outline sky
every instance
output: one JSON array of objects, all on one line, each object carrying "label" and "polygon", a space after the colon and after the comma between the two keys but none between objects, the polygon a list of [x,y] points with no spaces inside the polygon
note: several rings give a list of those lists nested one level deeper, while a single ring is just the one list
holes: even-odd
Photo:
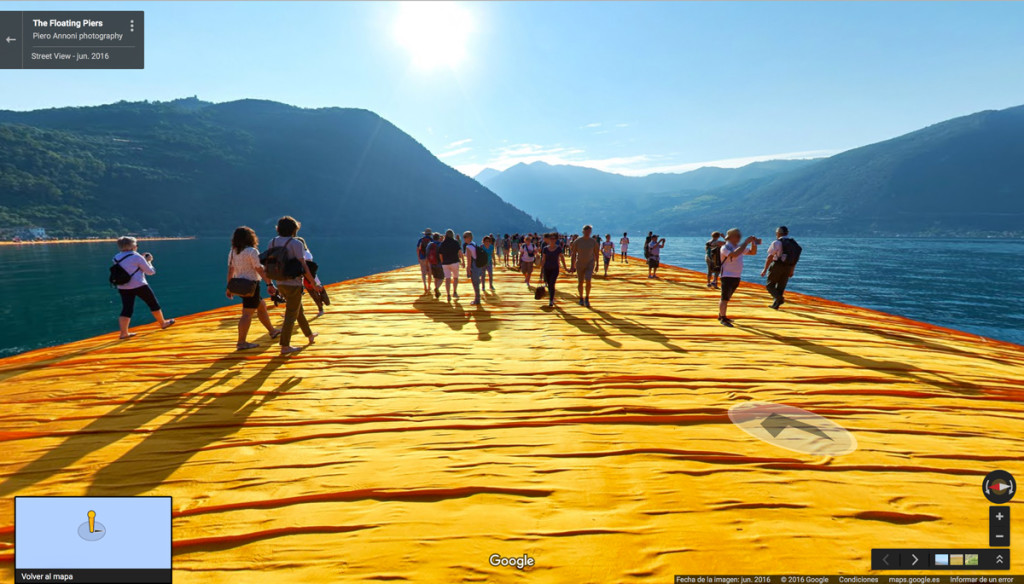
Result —
[{"label": "sky", "polygon": [[353,107],[373,110],[408,133],[446,163],[471,176],[488,167],[502,170],[522,161],[580,165],[628,175],[684,171],[707,165],[730,167],[765,159],[818,157],[886,139],[957,116],[1024,104],[1024,35],[1024,3],[1014,2],[315,2],[3,2],[3,10],[144,10],[146,69],[117,71],[58,71],[0,70],[0,108],[17,110],[197,96],[212,103],[259,97],[304,107]]}]

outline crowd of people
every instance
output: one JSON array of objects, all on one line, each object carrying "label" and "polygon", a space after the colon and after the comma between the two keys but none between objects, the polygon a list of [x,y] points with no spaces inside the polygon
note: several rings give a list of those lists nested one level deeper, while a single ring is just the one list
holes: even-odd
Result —
[{"label": "crowd of people", "polygon": [[[547,296],[549,308],[555,306],[558,281],[563,272],[577,276],[577,304],[590,309],[592,285],[595,273],[601,265],[605,279],[616,253],[611,234],[595,235],[592,225],[585,225],[579,234],[562,233],[485,235],[478,242],[470,230],[459,236],[451,228],[442,233],[427,228],[415,244],[424,293],[440,300],[442,286],[448,303],[459,300],[459,278],[463,273],[473,287],[472,307],[481,305],[485,291],[494,292],[494,270],[496,265],[521,273],[527,287],[539,300]],[[311,346],[317,337],[304,313],[303,296],[310,295],[321,317],[331,300],[317,274],[318,267],[306,241],[298,235],[301,223],[287,215],[277,222],[276,235],[261,254],[255,230],[242,225],[233,232],[227,265],[226,297],[242,299],[242,314],[238,322],[236,348],[245,351],[259,346],[247,340],[254,315],[272,339],[278,339],[282,356],[302,350],[291,343],[296,324]],[[176,320],[166,318],[146,277],[156,274],[152,254],[139,254],[137,239],[126,236],[118,240],[119,251],[112,259],[110,283],[117,288],[123,304],[119,319],[120,338],[127,339],[135,335],[129,329],[136,297],[143,300],[162,329],[172,326]],[[744,237],[735,227],[724,234],[715,230],[705,245],[708,288],[720,292],[718,321],[725,326],[733,326],[728,314],[728,304],[741,283],[745,257],[757,254],[762,240],[753,236]],[[778,310],[786,301],[784,293],[802,251],[785,226],[779,226],[769,247],[761,274],[772,299],[771,308]],[[657,279],[661,254],[667,239],[648,231],[643,249],[649,279]],[[260,293],[262,281],[271,299],[285,306],[281,327],[274,327],[266,304]],[[626,231],[619,240],[619,263],[629,263],[629,237]],[[538,265],[541,277],[536,289],[533,284],[533,272]]]}]

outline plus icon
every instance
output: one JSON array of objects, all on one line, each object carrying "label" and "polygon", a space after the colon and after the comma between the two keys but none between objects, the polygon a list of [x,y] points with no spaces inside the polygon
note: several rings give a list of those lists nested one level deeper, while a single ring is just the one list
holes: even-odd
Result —
[{"label": "plus icon", "polygon": [[1000,512],[998,512],[995,517],[1000,521],[1004,518],[1004,515]]}]

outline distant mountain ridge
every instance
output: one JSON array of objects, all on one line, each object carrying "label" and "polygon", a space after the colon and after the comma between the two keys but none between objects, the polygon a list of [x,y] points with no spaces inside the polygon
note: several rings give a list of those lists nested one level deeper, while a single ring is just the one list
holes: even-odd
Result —
[{"label": "distant mountain ridge", "polygon": [[49,109],[24,112],[0,111],[0,227],[31,224],[47,228],[52,235],[106,235],[146,229],[166,234],[224,234],[241,223],[266,230],[280,214],[293,214],[302,221],[308,233],[415,234],[425,227],[521,231],[542,229],[542,225],[476,182],[439,161],[427,149],[386,120],[367,110],[334,108],[304,109],[270,101],[250,100],[211,104],[193,98],[162,103],[127,102],[95,107]]},{"label": "distant mountain ridge", "polygon": [[[679,175],[674,192],[660,191],[665,184],[654,174],[641,186],[634,178],[577,168],[571,171],[546,165],[520,165],[482,181],[501,196],[542,220],[575,229],[578,222],[594,222],[602,232],[626,229],[655,230],[665,234],[690,235],[740,226],[766,233],[779,224],[786,224],[797,233],[827,235],[1024,236],[1024,105],[997,111],[991,110],[951,119],[892,139],[850,150],[824,159],[805,161],[774,161],[736,169],[703,169]],[[794,167],[776,163],[798,162]]]},{"label": "distant mountain ridge", "polygon": [[803,231],[823,234],[1024,235],[1024,105],[1003,110],[981,112],[945,121],[892,139],[840,153],[811,166],[754,183],[708,191],[707,196],[664,211],[657,218],[667,229],[685,231],[696,229],[708,222],[731,224],[732,217],[763,226],[785,221]]},{"label": "distant mountain ridge", "polygon": [[676,174],[660,173],[640,177],[615,174],[591,168],[569,165],[552,165],[542,162],[520,163],[502,172],[486,169],[476,179],[517,207],[527,209],[539,219],[562,229],[577,229],[584,223],[621,225],[623,229],[635,229],[649,222],[651,216],[666,208],[692,199],[712,188],[722,187],[771,176],[810,165],[814,160],[775,160],[764,162],[755,162],[739,168],[703,167],[689,172]]}]

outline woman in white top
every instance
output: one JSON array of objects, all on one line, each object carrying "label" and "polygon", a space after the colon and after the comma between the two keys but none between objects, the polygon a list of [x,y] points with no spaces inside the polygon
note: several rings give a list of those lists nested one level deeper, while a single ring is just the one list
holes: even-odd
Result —
[{"label": "woman in white top", "polygon": [[304,258],[310,267],[311,272],[314,276],[314,283],[312,286],[308,281],[304,281],[304,285],[307,291],[319,309],[318,316],[322,316],[325,314],[324,307],[325,304],[330,305],[329,298],[319,277],[314,273],[316,264],[309,262],[313,262],[313,256],[304,238],[300,237],[294,238],[303,245]]},{"label": "woman in white top", "polygon": [[[242,226],[235,230],[232,239],[232,247],[229,253],[227,278],[229,282],[235,278],[249,280],[255,283],[253,296],[242,297],[242,315],[238,324],[237,350],[254,349],[259,344],[247,342],[247,335],[251,325],[253,314],[257,314],[260,321],[273,339],[281,335],[281,330],[272,326],[267,309],[260,295],[259,280],[266,282],[270,294],[276,293],[273,283],[266,274],[259,260],[258,241],[256,234],[250,227]],[[226,294],[229,299],[236,296],[229,290]]]},{"label": "woman in white top", "polygon": [[626,263],[628,262],[627,257],[628,252],[628,248],[630,241],[628,237],[628,233],[624,231],[622,239],[620,237],[621,262]]},{"label": "woman in white top", "polygon": [[520,267],[520,271],[524,274],[525,282],[529,288],[530,287],[535,258],[538,250],[533,244],[533,238],[527,235],[520,249],[520,257],[519,261]]},{"label": "woman in white top", "polygon": [[135,299],[140,298],[145,302],[163,330],[175,324],[175,319],[166,319],[158,302],[146,279],[146,275],[154,275],[153,256],[148,253],[139,255],[136,237],[124,236],[117,241],[120,252],[113,257],[114,264],[118,265],[130,275],[128,281],[117,286],[122,302],[122,310],[119,317],[120,339],[129,339],[137,334],[129,331],[130,320],[133,314]]}]

